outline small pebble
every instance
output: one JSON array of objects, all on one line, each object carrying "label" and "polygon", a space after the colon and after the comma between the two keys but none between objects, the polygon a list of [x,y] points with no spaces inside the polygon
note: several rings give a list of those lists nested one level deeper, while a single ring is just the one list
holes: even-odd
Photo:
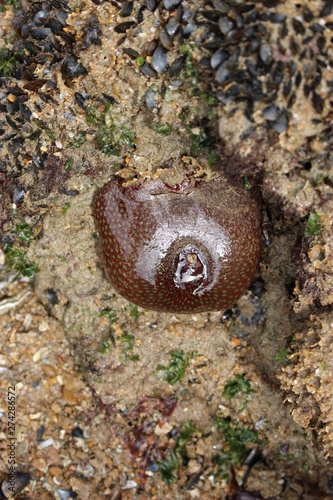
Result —
[{"label": "small pebble", "polygon": [[149,90],[148,90],[145,95],[145,101],[148,108],[148,109],[152,110],[157,108],[157,104],[155,99],[155,95],[153,91]]},{"label": "small pebble", "polygon": [[62,500],[75,499],[77,495],[71,490],[58,489],[56,491],[60,500]]},{"label": "small pebble", "polygon": [[173,427],[170,423],[166,422],[161,425],[160,427],[160,424],[157,424],[154,431],[156,435],[162,436],[160,435],[165,435],[172,431]]},{"label": "small pebble", "polygon": [[37,351],[35,353],[32,359],[35,363],[41,359],[42,355],[46,352],[47,352],[48,348],[46,347],[42,347]]},{"label": "small pebble", "polygon": [[49,328],[49,324],[48,326],[47,320],[46,322],[45,320],[41,322],[39,326],[39,331],[43,333],[44,332],[48,330]]},{"label": "small pebble", "polygon": [[42,369],[44,373],[47,377],[51,377],[56,375],[56,370],[54,366],[49,364],[43,364],[42,367]]},{"label": "small pebble", "polygon": [[76,471],[80,474],[88,479],[92,477],[94,474],[95,470],[91,465],[87,459],[83,459],[85,460],[82,460],[78,463]]},{"label": "small pebble", "polygon": [[53,438],[48,438],[50,439],[45,440],[40,443],[40,448],[43,449],[53,445],[54,443],[54,442]]},{"label": "small pebble", "polygon": [[71,404],[72,405],[78,404],[79,400],[79,394],[76,393],[71,390],[66,386],[64,386],[63,391],[63,396],[67,403]]},{"label": "small pebble", "polygon": [[127,480],[127,481],[124,487],[122,487],[122,490],[125,490],[135,488],[139,485],[133,480]]},{"label": "small pebble", "polygon": [[55,466],[51,466],[48,471],[51,476],[53,476],[57,477],[57,478],[63,474],[63,469],[59,467]]},{"label": "small pebble", "polygon": [[38,413],[30,414],[29,415],[30,420],[37,420],[41,417],[42,413],[40,412],[36,412]]},{"label": "small pebble", "polygon": [[197,488],[193,488],[195,489],[191,489],[189,492],[190,497],[194,499],[199,498],[200,500],[200,490]]},{"label": "small pebble", "polygon": [[197,460],[193,459],[190,459],[187,466],[187,470],[188,474],[193,475],[191,474],[196,474],[200,471],[202,467],[201,464],[199,464]]},{"label": "small pebble", "polygon": [[32,466],[37,468],[39,470],[44,471],[46,467],[46,462],[43,458],[37,457],[36,457],[32,460],[31,464]]},{"label": "small pebble", "polygon": [[25,330],[28,330],[30,328],[32,321],[32,316],[29,312],[28,314],[26,314],[23,324]]},{"label": "small pebble", "polygon": [[5,255],[2,249],[0,249],[0,266],[3,266],[5,263]]}]

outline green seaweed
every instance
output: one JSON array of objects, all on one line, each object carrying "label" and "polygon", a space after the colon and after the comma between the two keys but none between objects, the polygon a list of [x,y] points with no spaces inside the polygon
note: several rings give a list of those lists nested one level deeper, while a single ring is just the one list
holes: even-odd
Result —
[{"label": "green seaweed", "polygon": [[140,315],[139,307],[136,305],[134,305],[130,304],[131,307],[130,312],[130,316],[137,321]]},{"label": "green seaweed", "polygon": [[86,142],[86,138],[84,134],[80,132],[76,134],[69,143],[68,146],[70,148],[79,148]]},{"label": "green seaweed", "polygon": [[251,443],[260,444],[261,442],[256,431],[242,426],[237,425],[237,422],[229,417],[223,418],[217,417],[214,424],[217,430],[221,433],[223,441],[221,452],[213,457],[213,463],[218,469],[218,473],[225,479],[229,478],[230,468],[235,467],[240,465],[245,457],[247,452],[247,448],[245,443]]},{"label": "green seaweed", "polygon": [[24,50],[21,50],[14,53],[8,48],[4,48],[0,50],[0,76],[9,77],[11,76],[12,72],[13,65],[17,62],[17,56],[20,56],[25,54]]},{"label": "green seaweed", "polygon": [[33,237],[33,235],[29,225],[24,221],[23,220],[20,224],[16,224],[15,228],[16,232],[16,235],[19,241],[26,243],[29,245],[30,244]]},{"label": "green seaweed", "polygon": [[315,177],[315,182],[317,185],[321,185],[323,182],[325,178],[323,174],[317,174],[316,179]]},{"label": "green seaweed", "polygon": [[172,484],[176,479],[176,471],[178,471],[179,463],[177,454],[173,448],[169,448],[169,456],[165,458],[158,462],[157,461],[157,466],[161,476],[162,480],[168,484]]},{"label": "green seaweed", "polygon": [[68,202],[66,202],[63,207],[63,214],[66,214],[70,207],[70,203]]},{"label": "green seaweed", "polygon": [[171,351],[170,356],[171,360],[168,366],[158,365],[156,370],[156,374],[159,379],[168,382],[171,386],[183,380],[186,370],[189,364],[189,354],[184,352],[183,349],[179,351]]},{"label": "green seaweed", "polygon": [[274,362],[280,365],[284,365],[287,363],[288,359],[288,353],[287,351],[283,346],[278,353],[274,355]]},{"label": "green seaweed", "polygon": [[101,354],[105,355],[107,352],[112,350],[113,346],[113,345],[112,341],[110,337],[108,337],[103,341],[102,346],[100,350]]},{"label": "green seaweed", "polygon": [[182,432],[180,436],[177,440],[174,448],[168,448],[168,456],[161,461],[157,463],[158,469],[161,475],[162,480],[168,484],[172,483],[176,480],[177,476],[176,472],[178,471],[179,465],[179,454],[183,461],[187,459],[186,445],[189,441],[195,432],[200,430],[194,426],[193,422],[190,420],[184,423]]},{"label": "green seaweed", "polygon": [[249,394],[253,393],[251,386],[249,381],[245,379],[242,375],[238,374],[237,374],[234,379],[227,381],[224,387],[224,389],[222,395],[224,397],[231,399],[238,393]]},{"label": "green seaweed", "polygon": [[136,59],[136,63],[139,67],[143,66],[143,65],[145,62],[145,58],[142,56],[138,56]]},{"label": "green seaweed", "polygon": [[38,264],[31,261],[27,258],[27,248],[30,244],[33,238],[33,234],[29,225],[25,220],[15,225],[15,241],[8,243],[3,247],[8,261],[8,267],[10,270],[14,270],[21,274],[22,277],[33,278],[38,270]]},{"label": "green seaweed", "polygon": [[21,274],[21,276],[29,278],[33,278],[38,270],[38,266],[37,263],[31,262],[27,257],[27,251],[20,248],[15,247],[10,244],[6,244],[4,248],[5,253],[8,260],[8,266],[9,270],[15,270]]},{"label": "green seaweed", "polygon": [[11,6],[16,10],[22,9],[21,8],[21,4],[19,1],[15,0],[5,0],[3,5],[0,6],[0,12],[5,12],[6,8],[7,7]]},{"label": "green seaweed", "polygon": [[132,354],[135,342],[135,339],[133,335],[125,334],[119,338],[119,342],[121,343],[122,349],[122,355],[121,359],[125,362],[129,360],[132,361],[138,361],[140,356],[136,354]]},{"label": "green seaweed", "polygon": [[88,106],[87,106],[85,110],[86,118],[87,122],[91,124],[96,124],[100,121],[99,120],[97,116],[95,108]]},{"label": "green seaweed", "polygon": [[250,188],[250,181],[248,176],[244,176],[243,181],[243,185],[245,190],[251,189]]},{"label": "green seaweed", "polygon": [[185,451],[185,447],[187,443],[191,438],[194,433],[199,431],[199,429],[194,426],[193,422],[190,420],[184,423],[184,427],[182,432],[176,443],[175,449],[180,452],[182,456],[186,455]]},{"label": "green seaweed", "polygon": [[115,347],[115,342],[113,338],[113,329],[112,325],[117,319],[117,315],[115,310],[108,308],[104,308],[98,315],[98,317],[105,317],[109,319],[110,321],[110,331],[106,338],[103,340],[101,349],[100,350],[101,354],[105,355],[108,351],[112,350],[113,347]]},{"label": "green seaweed", "polygon": [[193,59],[189,51],[190,49],[184,46],[181,48],[180,52],[185,55],[186,53],[186,58],[184,66],[181,73],[181,77],[185,80],[191,78],[195,78],[196,79],[200,74],[198,69],[193,62]]},{"label": "green seaweed", "polygon": [[116,321],[117,317],[116,311],[115,311],[112,309],[108,308],[104,308],[98,315],[98,317],[106,317],[111,320],[111,323],[113,323]]},{"label": "green seaweed", "polygon": [[206,91],[201,93],[201,98],[207,107],[217,107],[218,103],[218,102],[215,96],[209,92]]},{"label": "green seaweed", "polygon": [[87,123],[98,126],[98,130],[96,136],[96,142],[99,149],[108,156],[114,155],[119,157],[121,153],[125,153],[133,150],[136,137],[131,125],[116,125],[115,121],[115,117],[110,115],[111,103],[106,103],[102,112],[100,112],[91,106],[87,107],[85,111]]},{"label": "green seaweed", "polygon": [[200,130],[199,134],[195,134],[191,133],[191,138],[193,153],[196,157],[203,149],[215,150],[214,149],[216,146],[216,139],[207,134],[204,130]]},{"label": "green seaweed", "polygon": [[126,146],[127,151],[132,151],[134,147],[134,143],[136,137],[134,132],[130,126],[121,125],[119,128],[120,141],[122,145],[122,146]]},{"label": "green seaweed", "polygon": [[307,222],[307,228],[304,233],[307,237],[319,234],[321,229],[320,222],[320,216],[314,211],[309,214],[309,216]]},{"label": "green seaweed", "polygon": [[172,128],[170,124],[166,123],[156,123],[153,128],[156,132],[162,135],[167,136],[171,133]]},{"label": "green seaweed", "polygon": [[70,159],[67,159],[64,166],[64,170],[67,172],[68,172],[72,169],[73,163],[73,162],[72,158],[68,158]]},{"label": "green seaweed", "polygon": [[209,166],[212,167],[216,165],[219,159],[219,156],[215,149],[211,149],[209,156],[208,161]]},{"label": "green seaweed", "polygon": [[109,156],[112,155],[119,156],[123,150],[125,152],[133,150],[134,145],[135,135],[133,131],[128,127],[124,126],[117,128],[112,125],[110,126],[104,125],[100,127],[99,132],[97,138],[97,142],[99,147],[103,153]]},{"label": "green seaweed", "polygon": [[51,141],[55,141],[56,137],[55,127],[54,122],[51,122],[51,129],[45,129],[45,132],[51,140]]},{"label": "green seaweed", "polygon": [[100,128],[97,138],[98,145],[102,152],[108,156],[112,155],[119,156],[120,154],[121,148],[118,142],[116,142],[113,129],[106,126]]}]

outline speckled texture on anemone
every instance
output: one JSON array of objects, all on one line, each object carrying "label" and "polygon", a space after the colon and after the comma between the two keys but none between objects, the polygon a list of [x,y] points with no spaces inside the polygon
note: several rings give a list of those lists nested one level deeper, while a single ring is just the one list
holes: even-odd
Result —
[{"label": "speckled texture on anemone", "polygon": [[256,190],[247,190],[240,184],[232,184],[222,179],[215,179],[208,182],[187,178],[180,184],[171,187],[161,180],[147,180],[133,185],[123,186],[120,179],[113,180],[96,193],[93,204],[94,215],[100,235],[101,248],[106,272],[116,290],[130,301],[145,308],[174,313],[187,313],[226,309],[236,301],[248,287],[255,271],[260,253],[262,210],[260,198]]}]

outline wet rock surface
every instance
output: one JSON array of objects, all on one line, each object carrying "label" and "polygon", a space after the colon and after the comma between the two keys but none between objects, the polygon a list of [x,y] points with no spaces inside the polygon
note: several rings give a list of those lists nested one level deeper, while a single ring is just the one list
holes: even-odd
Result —
[{"label": "wet rock surface", "polygon": [[[190,2],[96,3],[87,1],[79,8],[70,2],[44,4],[24,2],[19,13],[7,5],[1,22],[0,137],[2,266],[2,366],[5,377],[0,389],[15,382],[22,401],[18,409],[20,471],[32,478],[25,492],[33,498],[109,497],[136,498],[142,490],[148,498],[218,498],[256,491],[265,499],[278,493],[281,498],[330,498],[332,452],[332,255],[332,237],[331,78],[328,68],[332,50],[332,15],[329,2],[249,4],[226,2],[194,4]],[[189,315],[161,314],[135,307],[113,291],[103,272],[91,208],[94,192],[116,175],[129,182],[148,177],[174,180],[188,171],[200,180],[232,174],[246,183],[260,183],[266,207],[261,260],[251,289],[227,311]],[[83,427],[83,439],[68,435],[76,427]],[[36,442],[42,425],[45,429],[44,447]],[[26,282],[33,278],[34,296],[19,276]],[[5,454],[0,472],[8,473]],[[22,435],[35,435],[29,442]]]}]

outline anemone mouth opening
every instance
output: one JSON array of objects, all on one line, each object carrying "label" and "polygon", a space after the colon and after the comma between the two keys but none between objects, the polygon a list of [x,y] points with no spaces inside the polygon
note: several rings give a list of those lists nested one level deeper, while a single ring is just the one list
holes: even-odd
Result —
[{"label": "anemone mouth opening", "polygon": [[194,295],[199,293],[204,286],[208,278],[208,264],[207,260],[201,251],[194,244],[186,244],[177,254],[174,261],[174,282],[177,288],[184,290],[189,288],[194,288],[193,293]]}]

